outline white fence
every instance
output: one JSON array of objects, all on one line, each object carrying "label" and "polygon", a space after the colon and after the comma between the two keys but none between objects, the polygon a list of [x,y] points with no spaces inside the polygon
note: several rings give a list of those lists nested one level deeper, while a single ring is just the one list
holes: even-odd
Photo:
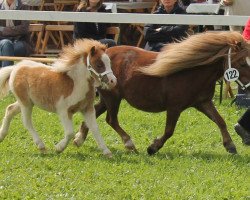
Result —
[{"label": "white fence", "polygon": [[177,15],[169,14],[171,15],[163,14],[159,15],[155,14],[149,14],[127,13],[92,13],[76,12],[44,11],[24,11],[4,10],[0,12],[0,19],[26,20],[49,21],[59,21],[82,22],[94,22],[117,23],[138,23],[163,24],[177,24],[200,25],[237,25],[244,26],[249,16],[234,16],[212,15]]}]

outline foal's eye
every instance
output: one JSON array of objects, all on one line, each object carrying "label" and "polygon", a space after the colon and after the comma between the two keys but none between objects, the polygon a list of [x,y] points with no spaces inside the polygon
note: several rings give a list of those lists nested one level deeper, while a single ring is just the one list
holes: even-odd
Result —
[{"label": "foal's eye", "polygon": [[98,69],[99,68],[102,68],[104,66],[101,64],[97,64]]}]

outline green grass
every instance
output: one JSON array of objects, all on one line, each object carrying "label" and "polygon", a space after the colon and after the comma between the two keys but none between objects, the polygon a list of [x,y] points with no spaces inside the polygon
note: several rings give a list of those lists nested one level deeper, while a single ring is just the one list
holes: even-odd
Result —
[{"label": "green grass", "polygon": [[[244,146],[237,134],[233,131],[233,126],[244,111],[230,105],[231,100],[224,100],[220,106],[216,95],[215,100],[216,106],[228,125],[228,129],[237,147],[238,155],[231,155],[226,152],[222,144],[218,127],[210,121],[202,114],[193,109],[186,110],[180,117],[174,136],[167,141],[162,149],[155,156],[147,156],[146,149],[155,138],[163,133],[165,124],[165,113],[153,114],[139,111],[129,106],[126,102],[122,102],[119,115],[120,124],[131,136],[140,154],[129,153],[125,150],[119,137],[105,121],[105,114],[98,119],[99,127],[106,143],[113,153],[113,158],[109,159],[102,156],[91,134],[81,148],[76,148],[70,143],[67,149],[61,154],[54,153],[54,144],[63,137],[63,130],[56,115],[35,109],[33,117],[35,126],[46,145],[48,153],[43,155],[37,150],[29,134],[22,125],[20,115],[13,119],[9,133],[0,145],[0,199],[88,199],[92,200],[109,199],[200,199],[212,200],[217,199],[233,199],[250,200],[250,147]],[[2,120],[7,105],[15,100],[10,96],[0,101],[0,116]],[[78,113],[74,118],[76,132],[83,118]]]}]

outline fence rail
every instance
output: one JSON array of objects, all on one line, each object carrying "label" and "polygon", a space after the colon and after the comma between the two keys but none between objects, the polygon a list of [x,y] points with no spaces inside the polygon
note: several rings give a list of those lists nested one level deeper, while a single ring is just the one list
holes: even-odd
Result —
[{"label": "fence rail", "polygon": [[249,16],[235,16],[213,15],[188,15],[158,14],[150,14],[128,13],[96,13],[76,12],[44,11],[31,11],[9,10],[2,10],[0,13],[0,19],[26,20],[51,21],[58,21],[81,22],[93,22],[116,23],[138,23],[163,24],[176,24],[199,25],[235,25],[244,26]]}]

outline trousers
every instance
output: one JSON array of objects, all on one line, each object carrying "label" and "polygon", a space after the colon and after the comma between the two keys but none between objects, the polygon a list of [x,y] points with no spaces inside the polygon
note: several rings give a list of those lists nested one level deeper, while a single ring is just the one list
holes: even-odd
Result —
[{"label": "trousers", "polygon": [[238,121],[238,122],[244,129],[250,133],[250,108],[248,109],[247,110],[241,117]]},{"label": "trousers", "polygon": [[[27,50],[23,41],[16,41],[18,40],[13,41],[8,39],[4,39],[0,40],[0,56],[27,56]],[[13,65],[13,61],[0,61],[0,67],[4,67],[6,66]]]}]

